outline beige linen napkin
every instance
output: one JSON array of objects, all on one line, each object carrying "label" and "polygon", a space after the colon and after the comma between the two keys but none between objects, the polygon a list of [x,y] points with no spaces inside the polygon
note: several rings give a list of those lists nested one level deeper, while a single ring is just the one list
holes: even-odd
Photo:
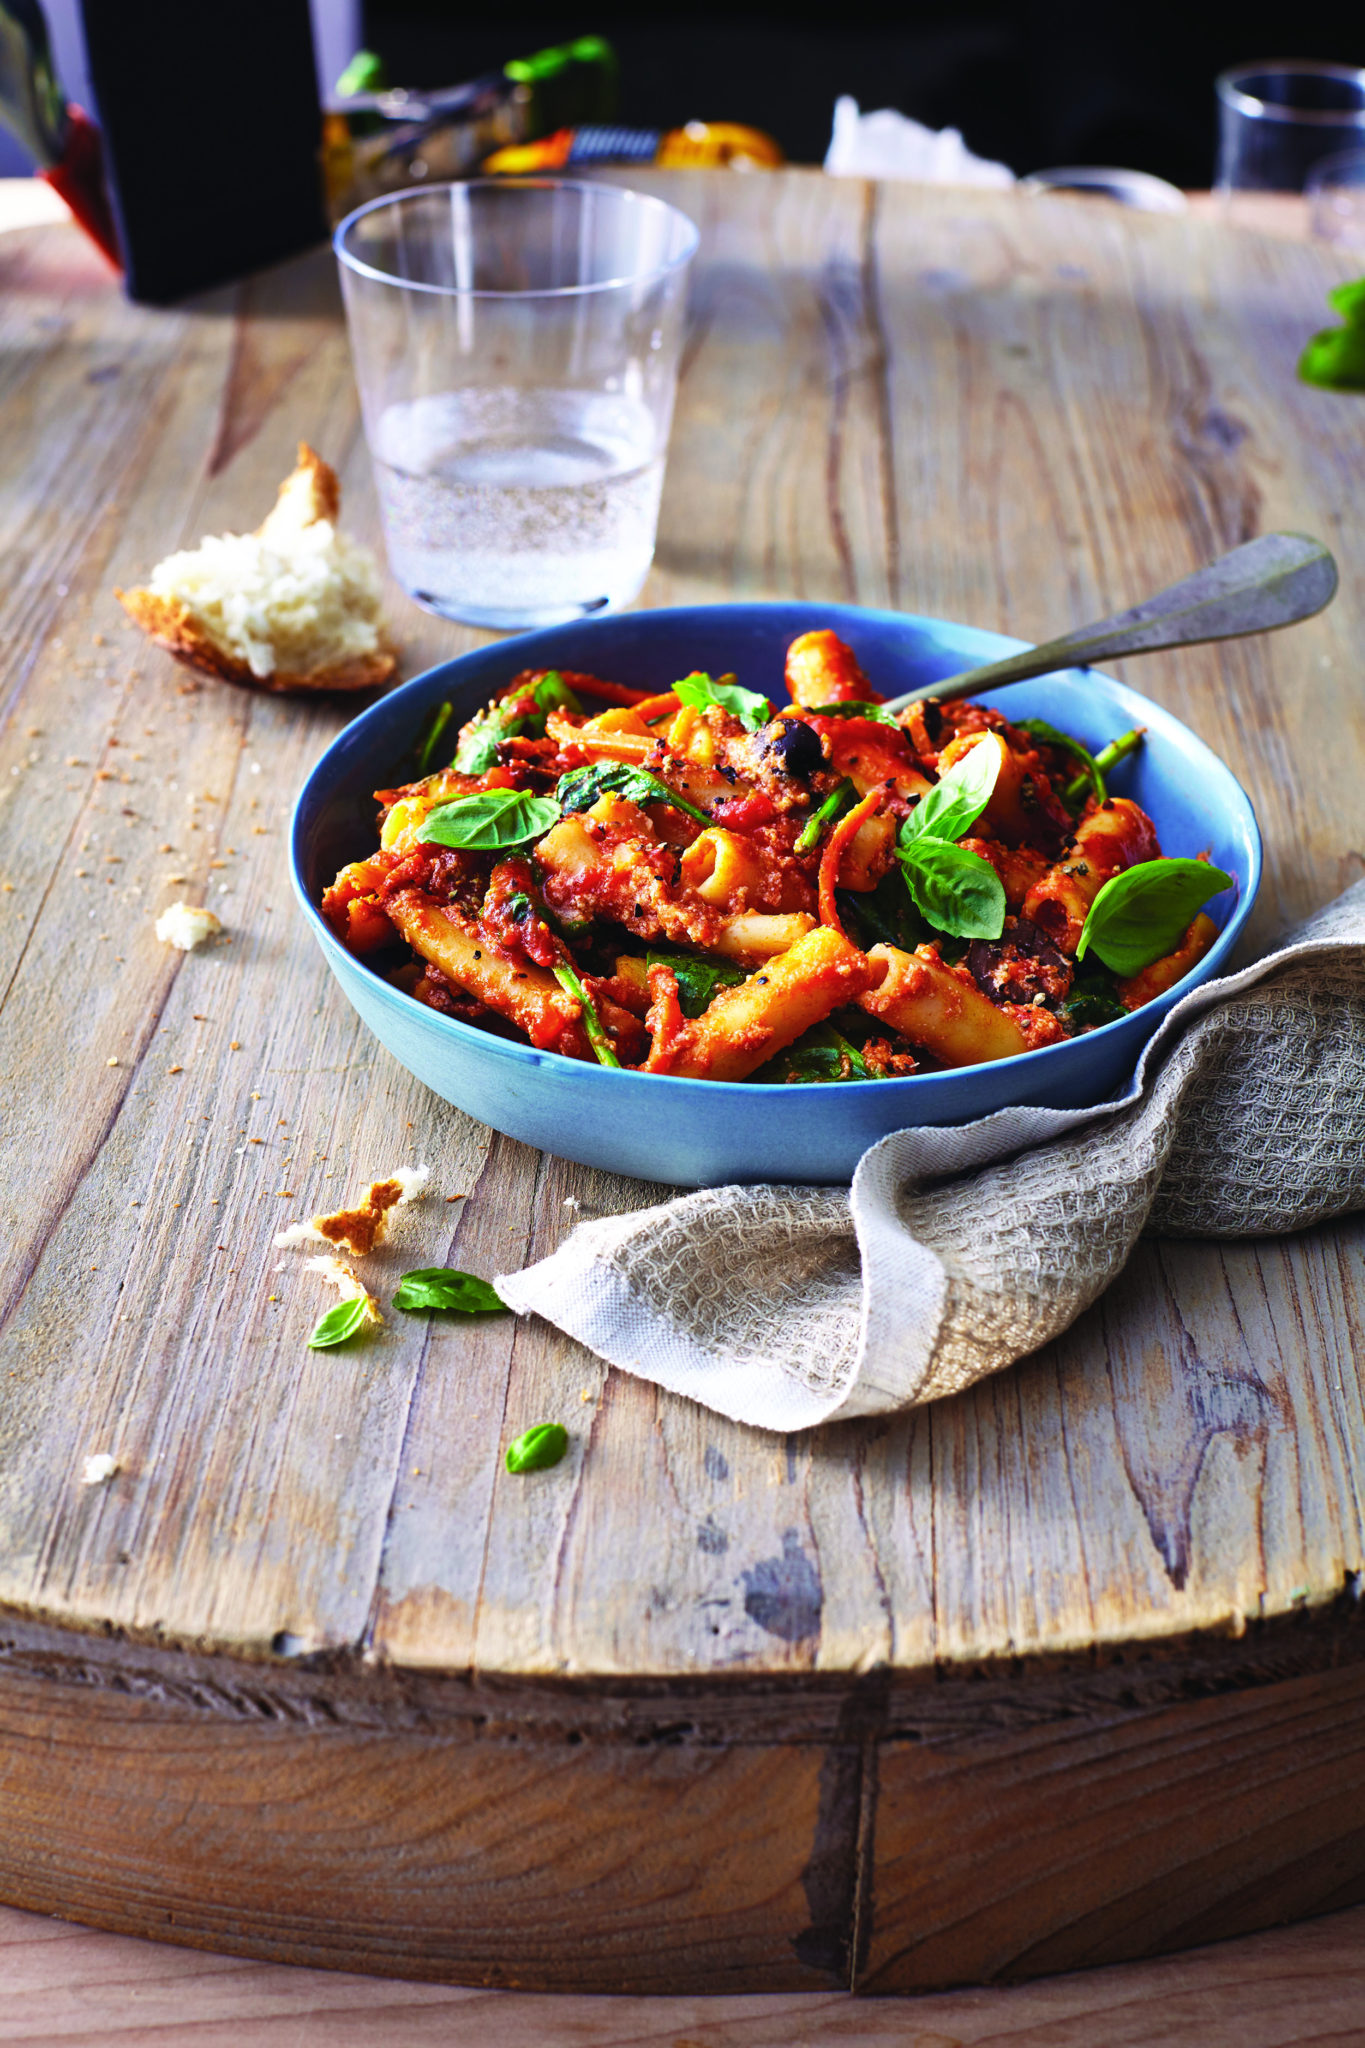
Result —
[{"label": "beige linen napkin", "polygon": [[1198,989],[1172,1009],[1123,1096],[1094,1110],[1008,1109],[962,1127],[903,1129],[869,1149],[848,1190],[766,1185],[707,1189],[647,1210],[583,1223],[551,1258],[495,1284],[515,1312],[540,1314],[617,1366],[746,1423],[786,1433],[839,1417],[882,1413],[950,1394],[1018,1359],[1066,1329],[1122,1269],[1141,1231],[1227,1238],[1289,1231],[1365,1205],[1365,883],[1359,883],[1255,965]]}]

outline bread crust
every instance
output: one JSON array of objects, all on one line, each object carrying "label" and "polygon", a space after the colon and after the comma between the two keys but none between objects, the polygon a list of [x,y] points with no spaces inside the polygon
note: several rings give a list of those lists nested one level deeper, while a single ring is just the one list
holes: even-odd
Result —
[{"label": "bread crust", "polygon": [[[247,663],[226,653],[212,640],[183,601],[159,596],[143,585],[126,591],[115,587],[114,594],[133,623],[186,666],[217,679],[273,693],[356,691],[377,688],[391,680],[398,666],[394,653],[386,647],[302,674],[279,669],[262,678]],[[334,471],[306,442],[299,441],[297,467],[278,489],[276,509],[290,496],[306,494],[310,502],[309,523],[323,518],[335,524],[340,508],[340,487]],[[256,532],[263,534],[270,525],[269,517]]]}]

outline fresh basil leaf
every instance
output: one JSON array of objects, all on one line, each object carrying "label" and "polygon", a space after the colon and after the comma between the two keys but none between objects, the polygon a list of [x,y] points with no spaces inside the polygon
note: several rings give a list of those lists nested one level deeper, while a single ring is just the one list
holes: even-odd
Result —
[{"label": "fresh basil leaf", "polygon": [[433,760],[442,738],[453,717],[453,705],[448,699],[436,707],[430,715],[419,738],[417,749],[417,773],[419,780],[431,772]]},{"label": "fresh basil leaf", "polygon": [[[566,683],[560,673],[552,670],[541,676],[534,685],[531,693],[540,711],[544,713],[552,709],[566,709],[575,713],[581,713],[583,708],[579,699]],[[538,721],[540,729],[536,736],[543,736],[543,722]]]},{"label": "fresh basil leaf", "polygon": [[[1018,720],[1019,728],[1033,737],[1062,750],[1082,763],[1097,803],[1104,803],[1107,793],[1105,783],[1096,758],[1081,742],[1042,719]],[[1064,801],[1070,801],[1069,786],[1062,793]]]},{"label": "fresh basil leaf", "polygon": [[1349,324],[1365,326],[1365,278],[1345,282],[1327,291],[1328,304]]},{"label": "fresh basil leaf", "polygon": [[1117,976],[1128,977],[1173,951],[1196,913],[1213,897],[1232,885],[1232,877],[1207,862],[1180,858],[1162,859],[1136,864],[1107,880],[1091,905],[1077,948],[1078,961],[1092,949]]},{"label": "fresh basil leaf", "polygon": [[469,793],[436,808],[425,818],[415,837],[421,842],[477,851],[497,851],[524,845],[539,838],[559,820],[560,806],[552,799],[514,790],[496,789]]},{"label": "fresh basil leaf", "polygon": [[412,1270],[401,1277],[393,1298],[394,1307],[409,1313],[432,1312],[451,1312],[470,1315],[504,1311],[505,1305],[488,1282],[464,1271],[446,1268]]},{"label": "fresh basil leaf", "polygon": [[899,733],[903,730],[896,718],[880,704],[864,701],[829,703],[806,708],[810,715],[833,717],[857,717],[890,727]]},{"label": "fresh basil leaf", "polygon": [[[523,734],[538,738],[545,735],[545,713],[554,708],[565,708],[576,712],[581,710],[580,702],[557,671],[548,671],[531,686],[508,698],[500,699],[482,709],[465,728],[452,764],[458,772],[473,775],[483,774],[496,763],[498,745],[505,739]],[[522,709],[529,698],[538,710],[529,714]]]},{"label": "fresh basil leaf", "polygon": [[308,1347],[317,1349],[334,1348],[350,1341],[362,1330],[370,1319],[368,1299],[357,1297],[338,1302],[320,1317],[308,1339]]},{"label": "fresh basil leaf", "polygon": [[1365,390],[1365,278],[1340,285],[1328,293],[1328,302],[1347,324],[1341,327],[1323,330],[1312,336],[1303,351],[1298,364],[1298,375],[1302,381],[1328,389]]},{"label": "fresh basil leaf", "polygon": [[509,1443],[505,1456],[506,1468],[511,1473],[518,1474],[551,1468],[560,1462],[568,1451],[569,1439],[566,1429],[560,1423],[543,1423],[527,1430]]},{"label": "fresh basil leaf", "polygon": [[772,718],[772,706],[767,698],[739,687],[731,678],[713,679],[703,672],[695,672],[674,685],[674,692],[682,704],[700,710],[715,705],[739,719],[747,732],[756,732]]},{"label": "fresh basil leaf", "polygon": [[1115,977],[1104,969],[1089,965],[1075,975],[1065,1006],[1071,1021],[1078,1030],[1090,1030],[1124,1017],[1129,1013],[1117,995]]},{"label": "fresh basil leaf", "polygon": [[628,763],[603,761],[572,770],[560,778],[555,795],[565,813],[586,811],[605,793],[615,793],[641,805],[668,804],[705,825],[711,823],[706,813],[670,789],[655,776]]},{"label": "fresh basil leaf", "polygon": [[746,979],[745,971],[727,963],[717,963],[698,957],[651,950],[646,955],[646,966],[662,965],[672,970],[678,983],[679,1003],[684,1016],[690,1019],[698,1017],[707,1009],[718,987],[737,985]]},{"label": "fresh basil leaf", "polygon": [[966,834],[984,811],[993,792],[1002,761],[999,745],[988,744],[993,735],[988,734],[986,740],[965,752],[923,797],[900,829],[899,844],[902,850],[927,838],[953,843]]},{"label": "fresh basil leaf", "polygon": [[907,887],[916,908],[934,929],[959,938],[999,939],[1003,931],[1006,906],[1004,887],[994,867],[980,856],[948,841],[923,837],[898,851]]},{"label": "fresh basil leaf", "polygon": [[766,1065],[755,1078],[765,1083],[788,1085],[829,1083],[873,1078],[859,1049],[826,1021],[813,1027]]}]

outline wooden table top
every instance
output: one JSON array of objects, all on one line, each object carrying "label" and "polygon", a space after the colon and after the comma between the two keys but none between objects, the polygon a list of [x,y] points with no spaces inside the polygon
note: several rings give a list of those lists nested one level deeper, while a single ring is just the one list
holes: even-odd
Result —
[{"label": "wooden table top", "polygon": [[[347,528],[378,545],[376,512],[330,258],[323,251],[173,312],[133,308],[73,228],[15,232],[0,247],[3,728],[0,738],[0,1054],[5,1072],[0,1610],[48,1624],[259,1657],[345,1652],[416,1669],[526,1677],[911,1672],[1212,1632],[1327,1604],[1362,1566],[1365,1418],[1348,1335],[1359,1314],[1359,1224],[1274,1243],[1143,1243],[1122,1281],[1057,1344],[968,1394],[903,1418],[774,1440],[614,1372],[540,1323],[454,1327],[396,1316],[368,1347],[315,1355],[304,1338],[329,1295],[271,1237],[400,1162],[429,1162],[434,1190],[378,1273],[447,1262],[489,1273],[548,1253],[580,1217],[652,1202],[658,1194],[506,1142],[426,1093],[377,1046],[343,1001],[291,905],[284,855],[291,797],[346,712],[196,681],[126,627],[111,594],[176,545],[260,521],[302,435],[339,467]],[[649,604],[783,595],[904,607],[1039,638],[1134,599],[1265,527],[1312,530],[1340,554],[1343,593],[1326,616],[1278,637],[1128,664],[1130,679],[1191,722],[1252,791],[1269,857],[1252,937],[1263,943],[1363,871],[1365,727],[1359,716],[1365,403],[1299,386],[1293,362],[1343,264],[1329,252],[1073,202],[835,181],[794,171],[774,178],[649,177],[704,229]],[[534,1487],[501,1471],[505,1438],[546,1415],[570,1424],[574,1456]],[[407,675],[481,637],[422,614],[389,586]],[[186,957],[155,940],[154,916],[179,896],[214,908],[231,941]],[[80,1485],[86,1455],[117,1457],[112,1484]]]}]

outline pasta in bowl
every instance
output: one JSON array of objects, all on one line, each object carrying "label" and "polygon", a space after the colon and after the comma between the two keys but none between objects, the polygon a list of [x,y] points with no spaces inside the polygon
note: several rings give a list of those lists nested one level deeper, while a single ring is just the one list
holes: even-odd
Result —
[{"label": "pasta in bowl", "polygon": [[[1008,1103],[1100,1101],[1120,1081],[1174,995],[1214,968],[1249,910],[1260,853],[1248,803],[1229,775],[1174,719],[1101,677],[1062,676],[892,718],[882,699],[1009,644],[969,629],[836,607],[738,606],[594,621],[483,650],[407,687],[356,721],[314,772],[296,818],[297,877],[346,992],[402,1060],[462,1107],[549,1150],[662,1180],[841,1179],[874,1138],[910,1123],[956,1121]],[[363,761],[381,809],[364,820]]]}]

